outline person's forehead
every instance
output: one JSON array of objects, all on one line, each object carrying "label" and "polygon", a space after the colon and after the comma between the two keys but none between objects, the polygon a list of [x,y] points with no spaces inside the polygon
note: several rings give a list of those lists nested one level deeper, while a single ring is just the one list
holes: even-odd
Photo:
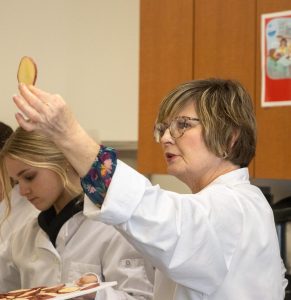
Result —
[{"label": "person's forehead", "polygon": [[191,116],[196,114],[196,111],[195,106],[193,101],[189,101],[187,102],[183,105],[179,111],[177,111],[177,116],[189,116],[187,115]]},{"label": "person's forehead", "polygon": [[184,104],[180,107],[172,110],[165,119],[166,122],[169,122],[174,119],[181,116],[197,117],[197,115],[194,103],[193,101],[188,101],[184,103],[182,103]]},{"label": "person's forehead", "polygon": [[4,158],[4,162],[9,176],[15,178],[17,177],[20,172],[24,170],[29,170],[33,167],[17,159],[15,159],[9,156],[7,156]]}]

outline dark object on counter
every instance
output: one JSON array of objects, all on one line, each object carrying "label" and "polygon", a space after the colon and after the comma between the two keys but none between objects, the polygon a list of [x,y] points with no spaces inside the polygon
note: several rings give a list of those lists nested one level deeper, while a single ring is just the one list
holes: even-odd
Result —
[{"label": "dark object on counter", "polygon": [[269,204],[271,205],[273,201],[273,194],[271,192],[271,187],[269,186],[258,186],[266,198]]},{"label": "dark object on counter", "polygon": [[287,300],[291,300],[291,281],[290,283],[291,279],[291,275],[286,275],[286,279],[288,280],[288,284],[285,291],[285,298],[283,299]]},{"label": "dark object on counter", "polygon": [[[289,281],[288,285],[286,289],[286,293],[285,300],[291,300],[291,259],[290,255],[291,251],[289,248],[291,244],[291,196],[279,201],[272,206],[278,236],[281,254],[284,263],[287,270],[286,277]],[[289,257],[288,255],[289,252]]]}]

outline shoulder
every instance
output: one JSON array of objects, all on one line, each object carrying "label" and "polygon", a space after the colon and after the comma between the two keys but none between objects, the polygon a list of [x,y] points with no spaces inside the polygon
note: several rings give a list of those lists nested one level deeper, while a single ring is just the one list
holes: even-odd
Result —
[{"label": "shoulder", "polygon": [[111,225],[108,225],[97,220],[91,219],[84,215],[83,211],[82,211],[73,216],[69,221],[70,222],[74,222],[76,226],[77,224],[78,226],[78,231],[82,233],[86,231],[86,236],[91,236],[89,237],[93,238],[93,236],[98,237],[98,241],[110,240],[121,234]]},{"label": "shoulder", "polygon": [[13,233],[14,238],[19,239],[22,237],[23,238],[24,238],[30,235],[32,236],[36,234],[37,232],[41,230],[40,225],[39,227],[37,216],[34,217],[28,220],[27,221],[25,224],[20,223],[18,226],[15,226],[15,229]]},{"label": "shoulder", "polygon": [[31,219],[24,224],[22,223],[17,224],[13,224],[13,226],[8,226],[11,224],[9,223],[4,224],[3,228],[1,228],[1,236],[3,237],[3,241],[10,245],[11,248],[16,249],[23,248],[24,245],[34,245],[34,240],[35,240],[38,233],[41,229],[38,224],[37,220],[37,217]]}]

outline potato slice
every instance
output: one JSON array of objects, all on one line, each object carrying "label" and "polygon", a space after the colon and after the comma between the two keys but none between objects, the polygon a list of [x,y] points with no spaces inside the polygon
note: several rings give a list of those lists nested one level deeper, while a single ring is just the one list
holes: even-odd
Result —
[{"label": "potato slice", "polygon": [[35,296],[35,300],[44,300],[57,297],[59,295],[56,293],[52,293],[46,292],[48,293],[44,292],[41,292],[36,295]]},{"label": "potato slice", "polygon": [[20,289],[18,290],[13,290],[8,292],[6,298],[14,297],[12,298],[14,298],[20,295],[29,291],[31,291],[31,289]]},{"label": "potato slice", "polygon": [[88,274],[85,274],[76,281],[76,284],[80,286],[82,286],[89,283],[93,283],[100,282],[100,280],[96,274],[90,273],[86,273]]},{"label": "potato slice", "polygon": [[81,290],[80,289],[80,287],[75,286],[71,286],[69,287],[65,287],[59,290],[58,289],[58,294],[62,294],[71,293],[77,291]]},{"label": "potato slice", "polygon": [[32,288],[32,289],[19,295],[17,298],[26,298],[32,296],[37,295],[41,289],[42,288]]},{"label": "potato slice", "polygon": [[36,81],[37,77],[37,68],[36,64],[33,59],[27,56],[23,56],[19,64],[18,70],[17,77],[19,83],[24,83],[28,85],[34,85]]},{"label": "potato slice", "polygon": [[42,287],[41,292],[52,293],[54,293],[59,292],[57,291],[65,287],[65,284],[56,284],[58,285],[43,288]]}]

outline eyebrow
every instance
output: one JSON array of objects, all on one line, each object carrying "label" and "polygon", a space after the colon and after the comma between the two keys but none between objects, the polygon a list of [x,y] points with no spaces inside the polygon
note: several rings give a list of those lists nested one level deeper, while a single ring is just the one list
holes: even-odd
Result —
[{"label": "eyebrow", "polygon": [[18,177],[19,177],[25,172],[29,170],[30,169],[24,169],[22,170],[15,175]]}]

